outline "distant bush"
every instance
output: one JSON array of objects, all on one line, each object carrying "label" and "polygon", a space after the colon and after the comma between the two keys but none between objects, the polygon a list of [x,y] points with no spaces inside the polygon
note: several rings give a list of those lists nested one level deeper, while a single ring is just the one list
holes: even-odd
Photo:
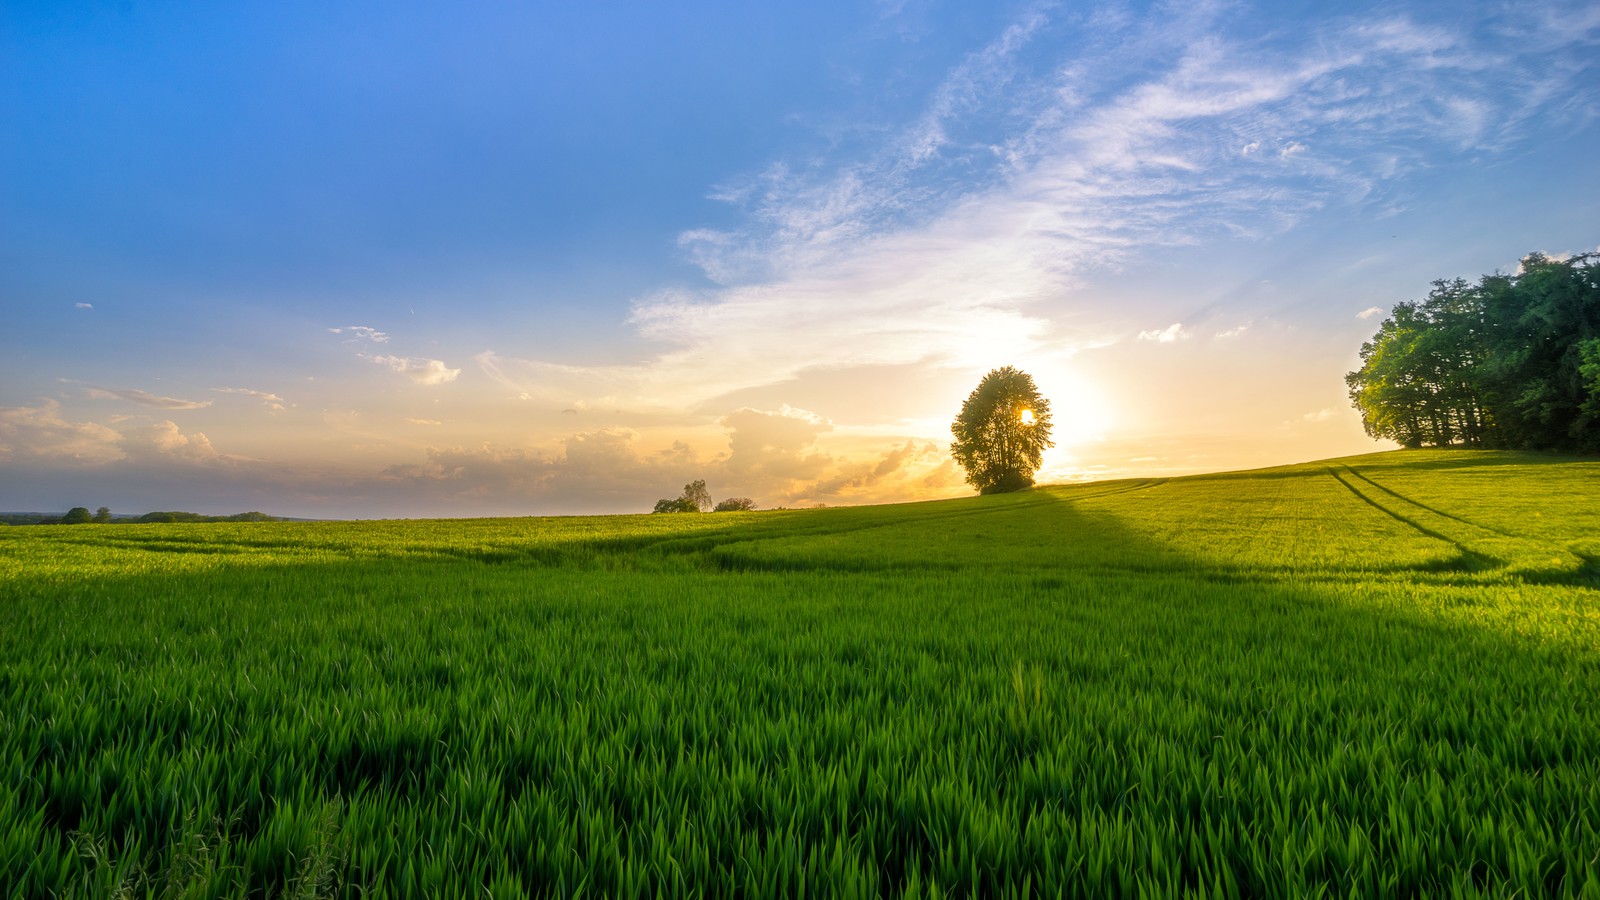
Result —
[{"label": "distant bush", "polygon": [[278,521],[278,518],[256,511],[247,512],[223,516],[213,516],[181,511],[153,511],[138,517],[135,521],[146,524],[153,523],[189,523],[212,522],[263,522]]},{"label": "distant bush", "polygon": [[656,502],[653,513],[702,512],[712,507],[711,496],[703,479],[686,484],[682,495],[676,499],[663,499]]},{"label": "distant bush", "polygon": [[736,511],[752,511],[756,509],[756,504],[750,498],[742,497],[726,498],[715,505],[713,512]]}]

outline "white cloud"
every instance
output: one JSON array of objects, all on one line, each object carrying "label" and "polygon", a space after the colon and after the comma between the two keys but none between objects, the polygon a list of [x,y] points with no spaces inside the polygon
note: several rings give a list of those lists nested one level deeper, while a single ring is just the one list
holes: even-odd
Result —
[{"label": "white cloud", "polygon": [[[625,409],[693,409],[737,390],[792,381],[815,371],[874,365],[922,365],[982,371],[1001,347],[1009,360],[1047,351],[1064,357],[1117,329],[1073,302],[1087,277],[1157,248],[1281,232],[1331,204],[1384,209],[1395,203],[1388,187],[1438,154],[1459,152],[1459,138],[1441,132],[1439,96],[1463,99],[1483,122],[1497,122],[1529,99],[1507,88],[1463,34],[1406,20],[1329,19],[1309,34],[1268,48],[1230,41],[1213,9],[1197,11],[1178,28],[1160,14],[1121,23],[1113,41],[1059,43],[1077,54],[1040,67],[1038,55],[1055,53],[1052,15],[1030,9],[949,72],[917,116],[885,134],[864,157],[777,162],[715,192],[748,212],[746,227],[684,231],[679,244],[718,286],[702,291],[665,290],[637,299],[629,323],[659,349],[642,360],[602,366],[565,365],[486,350],[476,362],[512,394],[563,404],[603,398]],[[1170,344],[1188,333],[1173,325],[1140,337]],[[1502,63],[1525,73],[1544,71],[1531,53]],[[1581,58],[1583,37],[1572,37],[1559,52]],[[1535,99],[1547,110],[1561,103],[1559,91]]]},{"label": "white cloud", "polygon": [[38,407],[0,408],[0,463],[40,465],[47,468],[100,467],[115,464],[141,465],[154,462],[189,464],[234,464],[246,458],[220,454],[203,432],[186,433],[171,420],[120,430],[93,422],[72,422],[65,418],[59,403],[47,399]]},{"label": "white cloud", "polygon": [[328,332],[334,334],[351,334],[350,341],[366,340],[375,343],[388,343],[389,335],[372,327],[356,325],[354,326],[337,327],[327,328]]},{"label": "white cloud", "polygon": [[439,426],[443,424],[443,421],[423,418],[408,418],[403,419],[404,423],[421,426]]},{"label": "white cloud", "polygon": [[1226,330],[1216,333],[1215,337],[1219,339],[1229,339],[1241,336],[1247,332],[1250,328],[1251,323],[1247,322]]},{"label": "white cloud", "polygon": [[213,401],[194,401],[155,395],[145,391],[134,389],[119,389],[95,387],[88,387],[86,393],[91,397],[98,399],[120,399],[156,408],[170,410],[188,410],[205,408],[211,406]]},{"label": "white cloud", "polygon": [[728,470],[745,479],[753,478],[765,484],[771,481],[802,481],[818,478],[832,463],[832,458],[816,449],[817,436],[833,429],[832,422],[807,411],[784,407],[777,411],[764,411],[748,408],[739,409],[722,418],[719,423],[727,430],[729,437],[729,453],[726,464]]},{"label": "white cloud", "polygon": [[1359,319],[1366,320],[1384,314],[1384,309],[1379,306],[1371,306],[1357,313],[1356,316]]},{"label": "white cloud", "polygon": [[87,302],[77,302],[73,305],[78,309],[91,310],[94,308],[92,304]]},{"label": "white cloud", "polygon": [[282,412],[287,405],[283,398],[273,393],[244,388],[212,388],[216,392],[246,396],[258,400],[274,412]]},{"label": "white cloud", "polygon": [[125,454],[120,445],[121,435],[112,428],[92,422],[71,422],[62,417],[60,403],[46,399],[40,406],[0,408],[0,461],[8,464],[81,465],[102,465],[124,458]]},{"label": "white cloud", "polygon": [[185,434],[175,422],[165,420],[154,424],[130,430],[124,434],[124,444],[130,456],[139,457],[157,456],[189,463],[208,463],[226,459],[215,449],[207,436],[201,432]]},{"label": "white cloud", "polygon": [[1185,339],[1190,335],[1181,323],[1174,323],[1164,329],[1157,330],[1141,331],[1138,336],[1138,340],[1151,341],[1162,343],[1172,343],[1181,339]]},{"label": "white cloud", "polygon": [[412,358],[389,355],[378,355],[374,356],[362,354],[363,358],[405,375],[419,384],[432,386],[454,381],[460,374],[460,368],[449,368],[442,360],[422,358]]}]

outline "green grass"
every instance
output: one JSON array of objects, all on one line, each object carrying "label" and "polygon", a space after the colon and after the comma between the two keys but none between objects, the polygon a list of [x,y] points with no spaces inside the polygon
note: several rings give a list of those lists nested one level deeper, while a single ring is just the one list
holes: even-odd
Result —
[{"label": "green grass", "polygon": [[0,888],[10,896],[768,896],[1600,896],[1600,461],[1505,453],[1410,451],[1211,477],[1100,483],[938,503],[809,511],[559,519],[0,528]]}]

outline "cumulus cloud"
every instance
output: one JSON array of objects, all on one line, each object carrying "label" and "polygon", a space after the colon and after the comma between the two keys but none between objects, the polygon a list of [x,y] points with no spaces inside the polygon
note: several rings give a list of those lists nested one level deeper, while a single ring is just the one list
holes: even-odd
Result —
[{"label": "cumulus cloud", "polygon": [[1357,313],[1356,316],[1359,319],[1366,320],[1384,314],[1384,309],[1379,306],[1372,306]]},{"label": "cumulus cloud", "polygon": [[557,453],[523,448],[500,448],[487,444],[474,448],[430,448],[425,463],[390,466],[383,471],[384,478],[422,491],[429,498],[454,502],[492,499],[500,503],[522,501],[532,510],[580,500],[590,508],[648,510],[649,499],[678,491],[684,483],[704,475],[700,461],[686,445],[676,444],[668,450],[650,453],[637,448],[638,435],[630,429],[612,428],[570,435]]},{"label": "cumulus cloud", "polygon": [[282,412],[286,407],[286,401],[274,393],[266,392],[244,388],[213,388],[212,390],[220,393],[240,395],[252,398],[257,400],[274,412]]},{"label": "cumulus cloud", "polygon": [[218,453],[204,432],[184,433],[177,424],[168,419],[154,424],[129,430],[124,434],[123,443],[130,457],[141,458],[160,457],[190,463],[208,463],[230,459]]},{"label": "cumulus cloud", "polygon": [[181,464],[234,464],[246,458],[219,453],[203,432],[185,433],[175,422],[164,420],[150,425],[127,427],[122,430],[94,422],[74,422],[67,418],[58,402],[46,399],[39,407],[0,408],[0,463],[39,465],[47,468],[100,467],[115,465],[137,465],[155,462]]},{"label": "cumulus cloud", "polygon": [[1189,335],[1182,323],[1174,323],[1165,329],[1141,331],[1138,336],[1139,341],[1152,341],[1160,343],[1172,343],[1181,339],[1186,339]]},{"label": "cumulus cloud", "polygon": [[833,460],[816,449],[817,436],[833,429],[832,423],[813,413],[785,406],[776,411],[764,411],[748,408],[736,410],[719,420],[729,435],[729,452],[726,463],[727,470],[740,477],[765,482],[772,480],[792,481],[817,478]]},{"label": "cumulus cloud", "polygon": [[454,381],[460,374],[460,368],[449,368],[442,360],[423,358],[412,358],[389,355],[370,355],[363,354],[362,358],[386,367],[404,375],[421,385],[438,385]]},{"label": "cumulus cloud", "polygon": [[0,460],[9,464],[38,464],[101,465],[124,458],[125,454],[120,446],[121,435],[111,427],[91,422],[70,422],[63,417],[60,404],[53,400],[44,400],[40,406],[0,408]]},{"label": "cumulus cloud", "polygon": [[374,343],[387,343],[390,335],[369,326],[353,325],[354,326],[332,327],[327,329],[330,334],[351,334],[350,342],[365,340]]},{"label": "cumulus cloud", "polygon": [[98,399],[120,399],[159,409],[172,410],[188,410],[205,408],[211,406],[213,401],[194,401],[155,395],[145,391],[134,389],[119,389],[91,387],[85,392],[91,397]]},{"label": "cumulus cloud", "polygon": [[933,464],[931,468],[924,466],[922,478],[925,484],[931,480],[940,487],[950,486],[941,477],[955,466],[943,450],[933,443],[908,439],[903,445],[890,450],[877,459],[867,462],[840,466],[838,473],[811,486],[807,492],[818,498],[849,498],[868,494],[912,463],[921,462]]},{"label": "cumulus cloud", "polygon": [[384,491],[397,496],[418,496],[434,503],[493,503],[503,510],[521,503],[526,510],[646,511],[657,498],[675,496],[690,480],[705,479],[716,496],[749,496],[762,506],[922,498],[947,495],[963,481],[958,473],[952,473],[948,454],[936,443],[902,438],[848,458],[819,447],[817,438],[834,430],[831,421],[803,410],[785,406],[777,410],[737,409],[718,419],[727,438],[727,451],[708,456],[681,441],[651,448],[633,429],[610,427],[572,434],[557,446],[542,449],[493,446],[428,448],[424,462],[391,466],[383,470]]}]

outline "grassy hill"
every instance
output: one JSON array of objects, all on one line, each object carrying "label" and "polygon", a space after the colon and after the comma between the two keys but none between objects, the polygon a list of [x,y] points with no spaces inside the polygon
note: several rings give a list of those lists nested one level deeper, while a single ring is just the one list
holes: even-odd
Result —
[{"label": "grassy hill", "polygon": [[806,511],[548,519],[167,525],[0,530],[0,882],[19,896],[130,890],[159,896],[645,894],[1008,895],[1600,895],[1600,461],[1513,453],[1412,450],[1216,476],[1097,483],[935,503]]}]

